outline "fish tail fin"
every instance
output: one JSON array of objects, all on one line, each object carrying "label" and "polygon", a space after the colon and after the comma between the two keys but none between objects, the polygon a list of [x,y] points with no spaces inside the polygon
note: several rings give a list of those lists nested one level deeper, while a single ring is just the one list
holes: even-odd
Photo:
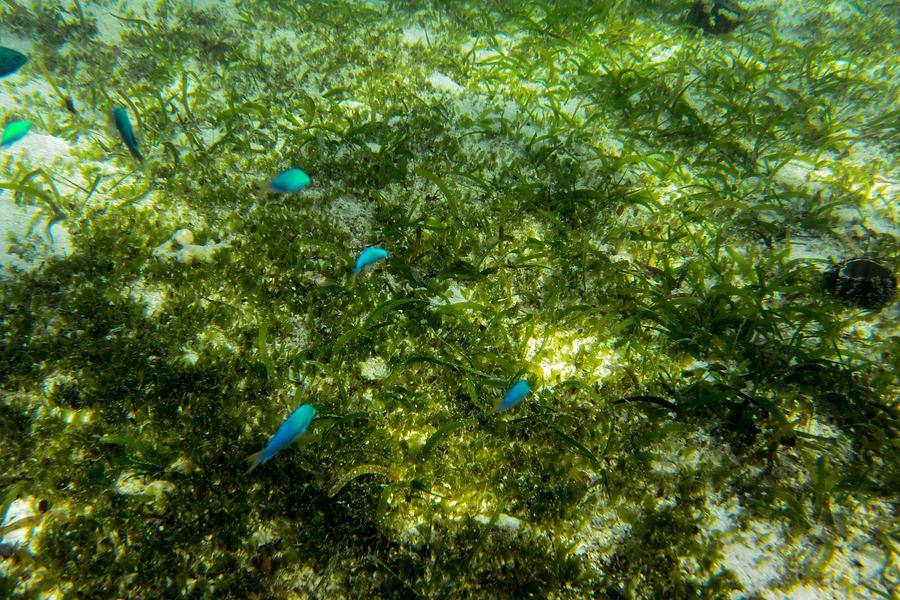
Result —
[{"label": "fish tail fin", "polygon": [[247,461],[250,465],[245,474],[246,475],[250,473],[258,466],[263,462],[262,458],[263,450],[261,450],[247,457]]}]

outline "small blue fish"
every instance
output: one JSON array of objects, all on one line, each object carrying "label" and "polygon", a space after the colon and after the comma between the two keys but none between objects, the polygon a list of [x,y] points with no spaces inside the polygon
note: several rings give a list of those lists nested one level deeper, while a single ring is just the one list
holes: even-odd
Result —
[{"label": "small blue fish", "polygon": [[5,47],[0,46],[0,78],[13,74],[27,62],[27,57],[23,54],[15,50]]},{"label": "small blue fish", "polygon": [[497,412],[501,413],[516,406],[532,391],[527,381],[525,380],[521,380],[512,386],[500,402],[496,406]]},{"label": "small blue fish", "polygon": [[115,125],[121,136],[126,146],[134,157],[143,164],[143,158],[140,151],[136,137],[127,113],[125,109],[120,107],[115,107],[112,112]]},{"label": "small blue fish", "polygon": [[252,455],[247,459],[252,463],[247,473],[269,460],[278,452],[306,433],[311,422],[316,414],[316,409],[310,404],[303,404],[290,415],[269,440],[264,449]]},{"label": "small blue fish", "polygon": [[356,262],[354,273],[359,274],[363,268],[376,262],[387,258],[389,255],[388,251],[378,247],[369,247],[361,252]]},{"label": "small blue fish", "polygon": [[30,122],[23,120],[18,120],[7,123],[3,130],[2,137],[0,137],[0,148],[5,148],[10,146],[24,137],[28,132],[31,126]]},{"label": "small blue fish", "polygon": [[309,175],[301,169],[292,168],[282,172],[272,179],[268,187],[269,191],[280,193],[291,193],[299,191],[307,186],[311,183],[311,179]]}]

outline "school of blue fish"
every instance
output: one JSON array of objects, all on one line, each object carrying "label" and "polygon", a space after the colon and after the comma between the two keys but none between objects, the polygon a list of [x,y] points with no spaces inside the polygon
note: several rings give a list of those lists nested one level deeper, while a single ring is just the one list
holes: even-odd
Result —
[{"label": "school of blue fish", "polygon": [[[250,466],[247,473],[273,458],[276,454],[296,441],[311,436],[309,428],[317,413],[313,404],[305,403],[292,412],[269,439],[265,447],[249,457]],[[301,191],[312,183],[311,177],[300,168],[290,168],[275,175],[266,187],[267,192],[281,194],[291,194]],[[144,156],[127,110],[122,107],[112,107],[111,114],[113,123],[129,153],[140,163],[144,163]],[[518,405],[533,391],[526,380],[519,380],[493,405],[497,414],[503,413]],[[25,120],[12,120],[5,125],[0,140],[0,149],[8,148],[26,136],[32,127],[31,123]],[[24,54],[10,48],[0,47],[0,78],[15,74],[28,60]],[[354,275],[358,275],[366,268],[389,257],[389,252],[382,247],[370,246],[360,251],[354,267]]]}]

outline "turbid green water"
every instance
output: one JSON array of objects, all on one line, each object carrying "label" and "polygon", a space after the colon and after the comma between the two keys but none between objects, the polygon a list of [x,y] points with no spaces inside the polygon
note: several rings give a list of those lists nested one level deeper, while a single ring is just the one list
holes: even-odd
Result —
[{"label": "turbid green water", "polygon": [[[897,302],[868,311],[823,289],[823,273],[840,261],[864,256],[891,278],[898,268],[900,9],[895,1],[738,2],[703,22],[688,2],[310,2],[278,1],[45,2],[5,0],[0,4],[0,45],[28,56],[25,65],[0,80],[2,123],[29,121],[32,128],[0,153],[0,516],[0,597],[432,598],[890,598],[900,583],[896,513],[900,475]],[[302,403],[316,407],[311,433],[248,473],[247,457],[263,448],[285,419]],[[522,378],[534,390],[517,405],[498,413],[500,398]],[[390,254],[353,275],[358,256],[371,245]],[[270,181],[291,167],[308,173],[284,180]]]}]

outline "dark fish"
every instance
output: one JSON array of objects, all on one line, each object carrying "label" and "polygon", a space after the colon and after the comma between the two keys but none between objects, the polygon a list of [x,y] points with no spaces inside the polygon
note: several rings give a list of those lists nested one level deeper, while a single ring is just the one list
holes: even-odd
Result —
[{"label": "dark fish", "polygon": [[74,99],[70,96],[66,96],[63,101],[63,105],[65,109],[69,112],[74,115],[79,114],[74,104]]},{"label": "dark fish", "polygon": [[125,109],[120,107],[115,107],[112,112],[115,125],[119,132],[125,144],[131,153],[139,162],[143,162],[143,158],[140,151],[136,137],[127,113]]},{"label": "dark fish", "polygon": [[0,46],[0,78],[13,74],[27,62],[27,58],[24,54],[12,49]]}]

